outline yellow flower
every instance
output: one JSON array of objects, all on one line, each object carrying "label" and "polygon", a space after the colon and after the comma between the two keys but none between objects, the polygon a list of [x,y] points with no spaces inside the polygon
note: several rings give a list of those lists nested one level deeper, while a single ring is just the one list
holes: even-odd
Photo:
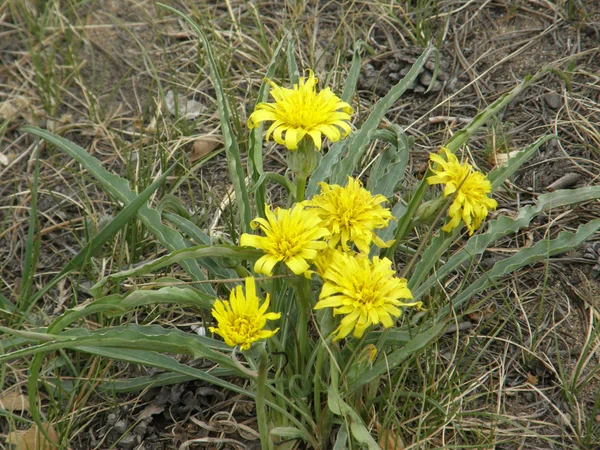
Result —
[{"label": "yellow flower", "polygon": [[[306,134],[313,140],[317,149],[321,149],[322,134],[334,142],[349,134],[351,129],[348,123],[354,111],[350,105],[339,98],[328,88],[316,93],[316,85],[318,81],[314,76],[313,72],[309,70],[307,79],[303,77],[299,79],[299,84],[294,85],[293,89],[289,89],[278,86],[270,80],[266,80],[271,86],[271,95],[276,103],[259,103],[248,119],[248,128],[256,128],[261,121],[273,121],[267,132],[266,138],[268,142],[271,133],[277,143],[286,146],[288,150],[296,150],[300,142]],[[285,138],[281,135],[285,132]]]},{"label": "yellow flower", "polygon": [[366,258],[356,257],[337,251],[324,276],[324,284],[318,301],[313,309],[333,308],[333,315],[345,315],[336,331],[337,335],[334,340],[344,339],[352,330],[355,337],[360,338],[369,326],[381,323],[384,327],[388,328],[394,325],[393,317],[398,317],[402,314],[399,307],[408,306],[414,306],[421,307],[422,302],[404,302],[399,299],[413,299],[412,295],[407,286],[407,281],[396,277],[389,259],[374,257],[371,262]]},{"label": "yellow flower", "polygon": [[380,247],[388,247],[393,241],[385,243],[375,234],[374,230],[386,227],[392,218],[390,210],[380,205],[388,200],[382,195],[373,195],[362,187],[361,181],[348,177],[348,184],[344,187],[319,183],[322,193],[303,203],[308,206],[313,207],[322,220],[322,225],[328,229],[332,235],[328,243],[332,249],[341,244],[342,250],[349,251],[348,241],[353,241],[360,252],[369,254],[371,241]]},{"label": "yellow flower", "polygon": [[257,297],[254,277],[248,277],[245,281],[246,291],[245,296],[241,286],[237,286],[230,294],[230,301],[216,300],[213,306],[212,315],[217,322],[218,327],[209,327],[210,331],[221,336],[227,345],[234,347],[239,345],[242,350],[247,350],[255,341],[272,337],[280,329],[278,328],[272,331],[263,329],[268,320],[280,319],[281,313],[266,313],[270,302],[268,293],[265,301],[261,306]]},{"label": "yellow flower", "polygon": [[329,237],[329,232],[320,225],[320,219],[314,212],[307,210],[300,204],[296,204],[292,209],[276,209],[274,214],[266,204],[266,219],[256,218],[250,223],[253,229],[260,228],[265,233],[264,237],[244,233],[241,237],[240,245],[254,247],[264,251],[265,255],[258,259],[254,267],[255,272],[271,275],[274,267],[279,261],[283,261],[295,274],[300,275],[306,272],[309,268],[308,261],[314,260],[320,251],[327,248],[327,243],[321,239]]},{"label": "yellow flower", "polygon": [[437,164],[430,169],[436,174],[427,178],[428,184],[444,184],[444,196],[447,197],[455,194],[455,198],[448,211],[449,221],[442,229],[447,232],[458,226],[462,218],[471,236],[477,228],[478,229],[490,210],[494,210],[497,206],[496,200],[489,198],[492,188],[490,182],[484,174],[476,170],[466,162],[461,164],[453,153],[447,149],[442,147],[441,152],[445,157],[435,154],[430,154],[430,161]]}]

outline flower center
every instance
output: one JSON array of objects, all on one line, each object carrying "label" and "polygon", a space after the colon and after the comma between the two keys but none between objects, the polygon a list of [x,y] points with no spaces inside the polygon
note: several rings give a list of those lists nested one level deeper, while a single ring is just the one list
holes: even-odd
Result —
[{"label": "flower center", "polygon": [[243,317],[238,317],[234,319],[233,327],[240,336],[244,338],[253,337],[256,333],[257,329],[255,325],[253,320],[249,320],[248,316],[241,316]]},{"label": "flower center", "polygon": [[298,245],[296,239],[292,239],[288,236],[281,236],[277,241],[277,253],[286,259],[290,258],[297,255],[298,251]]}]

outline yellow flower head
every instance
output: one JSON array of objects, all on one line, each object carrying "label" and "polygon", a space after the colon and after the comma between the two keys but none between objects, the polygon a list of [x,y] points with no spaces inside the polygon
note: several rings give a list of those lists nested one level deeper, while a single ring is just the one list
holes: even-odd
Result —
[{"label": "yellow flower head", "polygon": [[303,203],[313,208],[322,220],[322,225],[330,231],[332,236],[329,241],[330,248],[334,248],[340,244],[343,251],[349,251],[348,241],[353,241],[360,252],[369,254],[371,241],[380,247],[388,247],[393,241],[385,243],[375,234],[374,230],[386,227],[392,218],[390,210],[380,205],[388,200],[382,195],[373,195],[362,187],[361,181],[348,177],[348,184],[344,187],[319,183],[322,193]]},{"label": "yellow flower head", "polygon": [[448,211],[449,221],[442,229],[447,232],[458,226],[462,218],[471,236],[477,228],[478,229],[490,210],[494,210],[497,206],[497,201],[488,197],[492,190],[490,182],[484,174],[476,170],[466,162],[461,164],[453,153],[447,149],[442,147],[441,152],[445,157],[435,154],[430,154],[430,161],[437,165],[431,169],[435,175],[427,177],[428,184],[444,184],[444,196],[447,197],[455,194],[455,198]]},{"label": "yellow flower head", "polygon": [[239,345],[242,350],[247,350],[255,342],[261,339],[271,338],[280,328],[271,331],[263,329],[268,320],[280,319],[281,313],[267,313],[270,301],[268,293],[264,303],[260,305],[256,293],[255,280],[251,276],[245,279],[246,292],[245,296],[241,286],[237,286],[230,294],[230,301],[216,300],[213,306],[212,315],[217,322],[218,327],[209,327],[210,331],[220,335],[227,345],[234,347]]},{"label": "yellow flower head", "polygon": [[327,243],[321,239],[329,237],[329,232],[320,223],[320,218],[312,211],[305,209],[301,204],[297,204],[291,209],[284,209],[276,208],[274,214],[266,204],[266,219],[256,218],[250,223],[253,229],[260,228],[266,236],[262,237],[245,233],[241,236],[240,245],[254,247],[264,251],[265,255],[258,259],[254,267],[255,272],[271,275],[274,267],[279,261],[283,261],[295,274],[300,275],[306,272],[309,268],[308,261],[314,260],[320,251],[327,248]]},{"label": "yellow flower head", "polygon": [[[326,136],[330,141],[335,142],[349,134],[351,129],[348,123],[354,111],[350,105],[339,98],[328,88],[316,93],[316,85],[318,81],[309,69],[308,78],[302,77],[292,89],[283,88],[270,81],[266,80],[271,86],[271,95],[276,103],[259,103],[248,119],[248,128],[256,128],[261,121],[273,121],[267,132],[266,138],[268,142],[271,133],[277,143],[286,146],[288,150],[296,150],[300,142],[306,134],[313,140],[317,149],[321,149],[322,134]],[[281,135],[285,132],[285,138]]]},{"label": "yellow flower head", "polygon": [[413,299],[412,295],[407,286],[407,281],[396,277],[389,259],[374,257],[372,261],[340,252],[336,252],[331,263],[324,276],[324,284],[318,301],[314,309],[333,308],[333,315],[345,315],[336,331],[337,335],[334,340],[344,339],[352,330],[355,337],[360,338],[369,326],[381,323],[386,329],[394,325],[393,317],[399,317],[401,313],[400,306],[421,306],[422,302],[404,302],[399,299]]}]

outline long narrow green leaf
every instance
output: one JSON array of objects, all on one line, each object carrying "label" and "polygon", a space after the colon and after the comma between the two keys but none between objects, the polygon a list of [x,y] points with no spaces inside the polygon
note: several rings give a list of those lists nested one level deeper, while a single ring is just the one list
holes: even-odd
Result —
[{"label": "long narrow green leaf", "polygon": [[491,270],[485,272],[482,276],[453,298],[451,304],[444,307],[437,313],[438,317],[443,317],[450,313],[450,308],[455,309],[459,307],[475,295],[493,284],[501,278],[517,270],[522,267],[546,260],[551,256],[563,253],[576,247],[585,241],[600,229],[600,219],[596,219],[582,225],[573,233],[564,231],[559,233],[556,239],[541,241],[531,247],[521,249],[518,253],[513,256],[500,261],[493,266]]},{"label": "long narrow green leaf", "polygon": [[342,159],[341,163],[333,168],[333,173],[330,181],[337,184],[343,183],[347,177],[351,175],[358,166],[361,159],[378,127],[385,115],[394,104],[417,78],[430,55],[435,50],[432,48],[427,48],[423,53],[415,62],[405,77],[396,84],[383,98],[378,101],[370,115],[360,129],[345,140],[347,148],[352,150],[347,152],[346,157]]},{"label": "long narrow green leaf", "polygon": [[28,306],[27,311],[50,289],[73,270],[81,269],[88,260],[93,255],[110,239],[129,222],[129,221],[148,200],[151,196],[164,182],[174,166],[173,166],[158,178],[128,205],[109,223],[80,250],[63,268],[58,274],[31,298]]},{"label": "long narrow green leaf", "polygon": [[[541,213],[555,208],[597,199],[600,199],[600,186],[592,186],[571,190],[559,190],[551,193],[540,195],[536,204],[522,208],[516,217],[501,216],[489,222],[487,232],[472,236],[464,247],[459,250],[447,261],[437,269],[436,273],[421,281],[421,276],[416,277],[414,283],[412,277],[409,281],[415,300],[419,299],[441,280],[464,263],[484,252],[492,243],[505,236],[509,235],[529,226],[531,220]],[[439,241],[433,244],[442,246]],[[436,257],[428,254],[428,258]]]},{"label": "long narrow green leaf", "polygon": [[353,51],[353,55],[350,69],[345,83],[343,92],[341,96],[341,100],[349,104],[351,104],[353,98],[356,92],[356,88],[359,80],[362,62],[361,52],[365,42],[361,40],[357,40],[354,44]]},{"label": "long narrow green leaf", "polygon": [[263,172],[254,185],[250,190],[251,193],[259,188],[259,187],[264,186],[264,181],[269,180],[278,184],[285,188],[289,194],[291,194],[294,198],[296,195],[296,186],[285,176],[277,173],[271,172]]},{"label": "long narrow green leaf", "polygon": [[[151,352],[137,352],[136,350],[115,348],[109,348],[98,347],[90,345],[79,347],[78,350],[112,359],[120,360],[141,365],[145,367],[154,367],[166,370],[171,372],[189,376],[207,382],[208,384],[218,386],[254,399],[257,395],[250,390],[246,390],[236,384],[228,382],[209,373],[180,363],[173,358],[162,354]],[[265,398],[265,404],[286,418],[293,424],[302,431],[308,442],[314,448],[318,448],[318,444],[304,425],[291,413],[285,408]],[[288,402],[288,408],[295,406]]]},{"label": "long narrow green leaf", "polygon": [[362,373],[360,377],[356,380],[348,379],[348,386],[351,386],[353,392],[372,381],[383,375],[429,345],[441,335],[447,327],[447,322],[443,321],[436,324],[427,330],[416,335],[403,347],[388,354],[385,358],[381,358],[373,365],[372,370]]},{"label": "long narrow green leaf", "polygon": [[[194,223],[178,214],[166,212],[162,214],[165,219],[175,226],[178,230],[186,235],[197,244],[211,245],[211,240],[209,236]],[[197,260],[198,264],[221,279],[228,279],[237,277],[236,272],[230,269],[224,268],[212,258],[206,257]]]},{"label": "long narrow green leaf", "polygon": [[201,246],[191,247],[173,252],[169,254],[134,268],[109,275],[98,281],[89,291],[94,295],[99,295],[101,289],[107,282],[118,280],[129,277],[133,277],[147,274],[176,263],[181,263],[187,260],[208,257],[220,257],[244,260],[254,260],[259,258],[263,254],[259,251],[254,249],[249,249],[233,246],[223,245],[217,246]]},{"label": "long narrow green leaf", "polygon": [[537,141],[509,159],[507,165],[493,170],[486,176],[490,181],[492,185],[492,192],[494,192],[506,179],[512,175],[527,161],[533,156],[540,146],[551,140],[557,139],[557,135],[547,135],[537,140]]},{"label": "long narrow green leaf", "polygon": [[[205,337],[190,334],[177,330],[168,330],[158,326],[145,326],[129,325],[125,327],[114,327],[110,329],[90,331],[83,329],[72,329],[57,335],[51,335],[44,333],[34,333],[0,327],[1,331],[45,342],[39,345],[6,354],[0,354],[0,362],[21,358],[33,354],[39,356],[45,352],[67,348],[126,362],[140,364],[146,367],[157,367],[173,373],[192,377],[252,398],[256,397],[254,392],[248,391],[237,385],[226,381],[210,373],[180,363],[173,358],[156,352],[161,351],[185,354],[198,358],[205,358],[231,370],[234,370],[238,377],[248,378],[248,372],[240,370],[236,361],[222,351],[230,352],[230,348],[222,342]],[[304,430],[305,436],[310,436],[304,425],[284,407],[266,400],[268,406],[283,415],[298,428]],[[29,388],[36,386],[35,380],[30,379]],[[287,408],[295,408],[288,399],[286,403]]]},{"label": "long narrow green leaf", "polygon": [[353,436],[356,440],[358,442],[365,445],[370,450],[381,450],[375,439],[371,435],[357,411],[346,403],[345,403],[334,385],[328,387],[328,406],[331,412],[332,412],[336,415],[346,418],[350,421],[350,429]]},{"label": "long narrow green leaf", "polygon": [[230,114],[220,76],[212,51],[211,45],[207,37],[197,24],[189,17],[183,13],[172,7],[161,3],[156,4],[180,17],[189,24],[196,33],[204,48],[211,72],[211,78],[215,90],[222,131],[227,162],[231,179],[234,189],[242,230],[245,232],[250,232],[251,210],[245,182],[245,177],[240,157],[239,148],[230,118]]},{"label": "long narrow green leaf", "polygon": [[288,73],[290,80],[291,84],[295,85],[299,83],[300,74],[295,56],[294,49],[294,40],[290,34],[288,34],[287,39],[287,65]]},{"label": "long narrow green leaf", "polygon": [[232,351],[224,342],[174,329],[166,329],[157,325],[149,326],[133,325],[106,328],[99,330],[71,329],[58,334],[38,333],[17,330],[1,329],[5,332],[32,340],[37,337],[42,343],[31,347],[22,349],[6,354],[0,355],[0,361],[11,360],[35,354],[53,351],[59,349],[74,349],[82,346],[93,345],[103,347],[128,348],[140,350],[154,351],[189,355],[195,358],[205,358],[224,367],[237,370],[238,376],[247,377],[245,372],[240,371],[236,363],[225,353]]},{"label": "long narrow green leaf", "polygon": [[408,163],[409,144],[409,140],[403,130],[398,125],[392,125],[386,130],[378,130],[381,132],[388,132],[391,138],[390,146],[377,156],[377,160],[370,171],[367,188],[372,194],[380,194],[385,197],[389,198],[394,194],[396,186],[402,181],[406,167]]},{"label": "long narrow green leaf", "polygon": [[[262,135],[263,129],[262,125],[250,131],[249,136],[248,170],[249,175],[256,189],[254,189],[255,206],[258,216],[265,218],[266,185],[261,184],[257,184],[263,172],[263,139]],[[280,61],[280,52],[288,38],[287,34],[281,40],[273,53],[270,63],[265,74],[265,79],[271,79],[275,73],[276,68]],[[254,109],[255,110],[257,105],[268,100],[269,89],[269,85],[265,80],[262,84],[259,90],[256,103]]]},{"label": "long narrow green leaf", "polygon": [[[63,138],[36,127],[26,126],[21,130],[43,138],[65,152],[85,168],[99,183],[102,189],[121,202],[127,207],[139,197],[130,189],[127,181],[103,168],[100,161],[90,155],[81,147]],[[137,212],[138,218],[159,241],[163,245],[171,251],[186,248],[187,244],[181,235],[175,230],[163,224],[159,212],[142,203]],[[182,266],[192,279],[196,281],[206,280],[206,278],[196,261],[189,260],[182,262]],[[213,295],[215,294],[210,285],[205,284],[198,287]],[[144,195],[149,194],[146,189]],[[128,210],[127,215],[132,211]]]}]

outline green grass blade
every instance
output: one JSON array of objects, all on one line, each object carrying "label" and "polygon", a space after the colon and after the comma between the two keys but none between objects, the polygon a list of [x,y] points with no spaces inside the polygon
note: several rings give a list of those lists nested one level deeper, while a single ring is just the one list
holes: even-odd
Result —
[{"label": "green grass blade", "polygon": [[[180,363],[173,358],[156,352],[143,352],[130,349],[125,349],[105,347],[98,347],[92,345],[79,347],[78,350],[97,355],[141,365],[145,367],[154,367],[169,371],[173,373],[189,376],[206,382],[210,385],[218,386],[248,397],[254,399],[256,394],[237,385],[221,379],[205,371],[191,367]],[[270,408],[287,418],[290,422],[300,429],[314,448],[318,448],[316,443],[307,429],[296,417],[285,408],[266,399],[265,404]],[[293,405],[288,404],[288,407],[293,407]]]},{"label": "green grass blade", "polygon": [[397,366],[428,346],[440,336],[444,332],[447,327],[448,323],[443,321],[433,326],[429,329],[416,335],[403,347],[389,354],[384,358],[379,358],[370,371],[363,373],[357,380],[348,380],[348,385],[352,387],[353,392],[365,385],[390,371]]},{"label": "green grass blade", "polygon": [[521,166],[523,164],[532,157],[541,145],[551,140],[557,139],[557,135],[546,135],[539,139],[533,144],[509,159],[507,165],[503,167],[500,167],[490,172],[487,176],[492,185],[492,191],[495,191],[505,180],[516,172]]},{"label": "green grass blade", "polygon": [[242,248],[236,246],[221,245],[217,246],[197,246],[175,251],[169,254],[134,268],[109,275],[98,281],[89,291],[94,295],[100,295],[101,289],[104,285],[110,281],[117,281],[124,278],[139,276],[153,272],[176,263],[182,263],[188,260],[207,257],[216,257],[229,258],[243,260],[254,260],[259,258],[263,254],[259,250]]},{"label": "green grass blade", "polygon": [[227,162],[231,179],[234,189],[242,229],[245,233],[250,231],[251,211],[248,195],[245,182],[245,176],[240,157],[239,148],[230,118],[230,114],[223,88],[220,75],[211,49],[211,45],[207,37],[197,24],[190,18],[176,9],[162,3],[156,3],[161,7],[175,14],[180,17],[188,23],[196,33],[204,48],[211,72],[211,77],[216,93],[218,109],[221,121],[221,125]]},{"label": "green grass blade", "polygon": [[0,311],[11,313],[14,313],[16,309],[15,305],[6,297],[1,293],[0,294]]},{"label": "green grass blade", "polygon": [[[98,182],[102,189],[126,206],[135,201],[138,196],[129,187],[127,181],[103,168],[100,161],[90,155],[81,147],[63,138],[36,127],[26,126],[21,130],[38,136],[55,145],[84,167]],[[163,224],[159,212],[144,204],[137,210],[137,217],[158,240],[163,245],[171,251],[187,248],[187,244],[181,234],[175,230]],[[195,260],[182,261],[182,267],[195,282],[207,279]],[[215,294],[210,285],[204,283],[200,288],[213,295]]]},{"label": "green grass blade", "polygon": [[288,33],[287,42],[287,69],[291,84],[298,84],[299,82],[300,74],[295,56],[294,49],[294,41],[292,37]]},{"label": "green grass blade", "polygon": [[352,435],[356,441],[366,446],[367,449],[372,450],[381,450],[379,446],[368,430],[356,409],[344,402],[336,387],[330,384],[327,394],[327,401],[330,411],[337,415],[349,420],[350,424],[350,428]]},{"label": "green grass blade", "polygon": [[274,172],[266,172],[261,174],[261,175],[249,192],[253,192],[261,187],[264,188],[264,182],[268,180],[276,183],[280,185],[286,189],[286,190],[292,197],[296,197],[296,185],[285,176]]},{"label": "green grass blade", "polygon": [[[211,240],[209,236],[194,223],[178,214],[165,212],[161,215],[172,224],[180,231],[186,235],[197,244],[211,245]],[[237,278],[237,273],[233,270],[225,268],[218,264],[213,258],[206,257],[198,260],[198,264],[221,279]]]},{"label": "green grass blade", "polygon": [[[600,186],[592,186],[571,190],[559,190],[551,193],[540,195],[536,204],[522,208],[514,219],[507,216],[501,216],[489,222],[487,232],[472,236],[464,247],[459,250],[443,264],[439,267],[434,275],[420,281],[421,276],[417,274],[414,280],[409,278],[409,285],[413,291],[415,299],[419,299],[441,280],[445,279],[447,275],[458,268],[463,264],[482,253],[493,243],[504,236],[515,233],[520,229],[528,227],[532,220],[539,214],[550,209],[593,200],[600,199]],[[434,242],[431,247],[437,245],[441,247],[442,242]],[[433,256],[428,254],[428,258],[442,257],[441,254]]]},{"label": "green grass blade", "polygon": [[25,248],[25,254],[22,271],[21,293],[18,300],[17,305],[18,310],[25,313],[29,310],[28,306],[30,303],[28,300],[33,288],[33,282],[37,261],[37,256],[39,251],[40,241],[35,232],[38,221],[37,206],[37,199],[39,179],[39,144],[36,148],[35,162],[33,178],[33,184],[30,190],[31,194],[31,204],[30,213],[27,236]]}]

